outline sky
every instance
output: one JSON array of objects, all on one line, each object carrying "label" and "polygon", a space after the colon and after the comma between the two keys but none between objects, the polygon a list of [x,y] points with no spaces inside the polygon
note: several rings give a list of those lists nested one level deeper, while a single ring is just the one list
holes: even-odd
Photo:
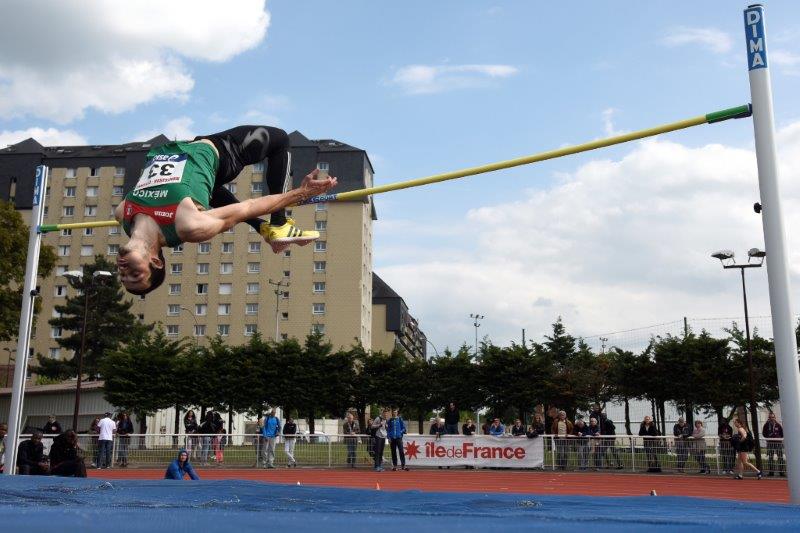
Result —
[{"label": "sky", "polygon": [[[0,24],[0,146],[32,136],[44,144],[108,144],[144,140],[159,133],[181,139],[246,123],[271,124],[315,138],[334,138],[368,151],[378,185],[502,160],[663,124],[750,102],[742,12],[747,1],[602,2],[352,1],[157,1],[66,0],[59,2],[6,0]],[[742,258],[751,247],[763,247],[762,223],[751,207],[759,198],[751,120],[739,120],[704,126],[557,160],[376,196],[374,270],[401,295],[438,351],[474,343],[473,312],[484,316],[478,335],[500,345],[519,340],[524,327],[528,339],[540,340],[559,316],[572,334],[589,336],[693,317],[741,317],[740,279],[709,256],[718,249],[732,249]],[[800,3],[790,0],[764,2],[795,312],[800,281],[800,101],[791,95],[800,93]],[[748,271],[748,298],[752,315],[769,315],[766,269]]]}]

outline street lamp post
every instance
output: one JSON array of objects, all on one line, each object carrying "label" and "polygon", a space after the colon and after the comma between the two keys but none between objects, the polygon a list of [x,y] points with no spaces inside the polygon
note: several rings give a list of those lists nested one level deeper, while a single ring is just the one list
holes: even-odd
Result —
[{"label": "street lamp post", "polygon": [[[78,431],[78,420],[80,407],[83,365],[83,359],[85,351],[86,332],[88,313],[88,302],[90,289],[94,287],[95,280],[102,278],[108,278],[112,277],[112,273],[107,271],[95,271],[92,275],[91,280],[83,285],[84,301],[84,305],[81,338],[81,346],[78,358],[77,378],[72,427],[74,431]],[[83,281],[83,271],[67,271],[64,276],[73,281]]]},{"label": "street lamp post", "polygon": [[425,339],[427,343],[431,345],[433,348],[435,352],[437,357],[439,357],[439,353],[438,350],[434,344],[426,337]]},{"label": "street lamp post", "polygon": [[[746,331],[746,344],[748,355],[748,366],[750,397],[750,415],[755,447],[756,466],[760,471],[762,467],[761,449],[759,436],[757,407],[753,366],[753,362],[746,289],[745,274],[745,268],[762,268],[766,252],[753,247],[748,252],[748,263],[736,264],[734,260],[734,253],[728,249],[714,253],[712,257],[720,260],[724,269],[731,269],[736,268],[740,269],[742,284]],[[752,262],[755,258],[759,262]]]},{"label": "street lamp post", "polygon": [[195,327],[194,333],[193,338],[194,336],[194,343],[196,347],[198,344],[198,335],[197,333],[199,328],[198,327],[197,317],[195,313],[188,308],[182,305],[179,309],[187,311],[192,316]]},{"label": "street lamp post", "polygon": [[479,321],[485,318],[484,316],[476,313],[474,314],[470,314],[470,318],[474,319],[473,325],[475,328],[475,356],[477,359],[478,351],[478,329],[480,325]]},{"label": "street lamp post", "polygon": [[274,292],[276,296],[276,301],[275,314],[276,312],[275,334],[274,339],[276,343],[279,342],[279,301],[281,290],[281,288],[290,286],[290,282],[286,281],[280,280],[276,282],[269,278],[268,282],[275,287]]}]

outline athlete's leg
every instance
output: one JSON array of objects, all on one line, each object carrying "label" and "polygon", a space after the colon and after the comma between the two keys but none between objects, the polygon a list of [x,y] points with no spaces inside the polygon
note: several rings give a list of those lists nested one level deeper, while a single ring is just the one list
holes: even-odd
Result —
[{"label": "athlete's leg", "polygon": [[[209,205],[213,208],[221,207],[240,202],[226,187],[218,187],[213,190]],[[244,221],[258,232],[261,228],[261,225],[267,223],[262,219],[255,218]]]}]

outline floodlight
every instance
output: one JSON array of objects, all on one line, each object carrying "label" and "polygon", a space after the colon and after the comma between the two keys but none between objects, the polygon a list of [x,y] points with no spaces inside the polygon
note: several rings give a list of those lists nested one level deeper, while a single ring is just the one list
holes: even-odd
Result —
[{"label": "floodlight", "polygon": [[711,255],[711,257],[718,259],[721,261],[732,259],[733,259],[735,255],[733,251],[729,250],[721,250]]}]

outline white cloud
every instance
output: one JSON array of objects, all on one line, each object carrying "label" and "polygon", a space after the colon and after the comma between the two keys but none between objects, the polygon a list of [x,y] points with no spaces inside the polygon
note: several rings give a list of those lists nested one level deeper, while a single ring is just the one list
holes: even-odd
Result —
[{"label": "white cloud", "polygon": [[[376,246],[376,271],[401,295],[439,350],[445,345],[456,347],[473,337],[467,314],[476,311],[487,316],[482,332],[500,344],[519,339],[521,327],[527,329],[529,338],[540,339],[558,315],[563,316],[571,333],[589,334],[620,330],[688,317],[739,316],[742,301],[733,276],[725,274],[709,253],[725,247],[742,254],[751,247],[764,247],[761,221],[750,206],[759,199],[755,158],[752,150],[715,144],[692,148],[662,138],[639,142],[621,159],[594,160],[567,172],[548,189],[532,190],[505,203],[474,208],[461,219],[439,220],[433,215],[422,221],[395,220],[386,225],[387,213],[376,226],[376,242],[392,244]],[[795,291],[800,280],[800,190],[800,121],[778,131],[782,193]],[[752,315],[768,313],[764,272],[748,273],[748,292]],[[427,234],[428,229],[445,226],[455,233],[440,236]],[[425,234],[425,241],[409,239]]]},{"label": "white cloud", "polygon": [[53,3],[10,0],[4,4],[4,16],[0,18],[0,118],[30,115],[66,123],[81,117],[88,108],[114,114],[127,111],[142,103],[161,98],[185,99],[195,83],[185,60],[221,62],[255,46],[263,40],[270,21],[262,0],[243,0],[230,4],[206,0],[195,0],[118,2],[113,0],[67,0]]},{"label": "white cloud", "polygon": [[510,77],[518,73],[518,68],[509,65],[470,64],[466,65],[441,65],[437,66],[425,65],[411,65],[399,68],[392,78],[391,83],[400,86],[407,94],[429,94],[467,88],[485,87],[493,80]]},{"label": "white cloud", "polygon": [[4,147],[11,144],[16,144],[31,137],[44,146],[68,146],[87,145],[88,141],[84,136],[73,130],[61,130],[54,128],[48,128],[33,127],[22,130],[6,130],[0,131],[0,148]]},{"label": "white cloud", "polygon": [[713,52],[719,54],[727,53],[733,48],[733,41],[731,37],[723,31],[713,28],[703,28],[677,27],[670,30],[670,34],[661,41],[668,46],[699,45],[704,46]]},{"label": "white cloud", "polygon": [[623,133],[622,131],[616,129],[613,121],[614,115],[620,110],[613,108],[607,108],[602,112],[602,116],[604,127],[604,133],[608,136],[614,136],[619,135]]},{"label": "white cloud", "polygon": [[179,140],[188,140],[194,138],[197,134],[194,129],[194,121],[189,117],[185,116],[181,116],[168,120],[161,128],[139,132],[133,138],[137,140],[145,140],[150,139],[160,134],[163,134],[170,139]]}]

